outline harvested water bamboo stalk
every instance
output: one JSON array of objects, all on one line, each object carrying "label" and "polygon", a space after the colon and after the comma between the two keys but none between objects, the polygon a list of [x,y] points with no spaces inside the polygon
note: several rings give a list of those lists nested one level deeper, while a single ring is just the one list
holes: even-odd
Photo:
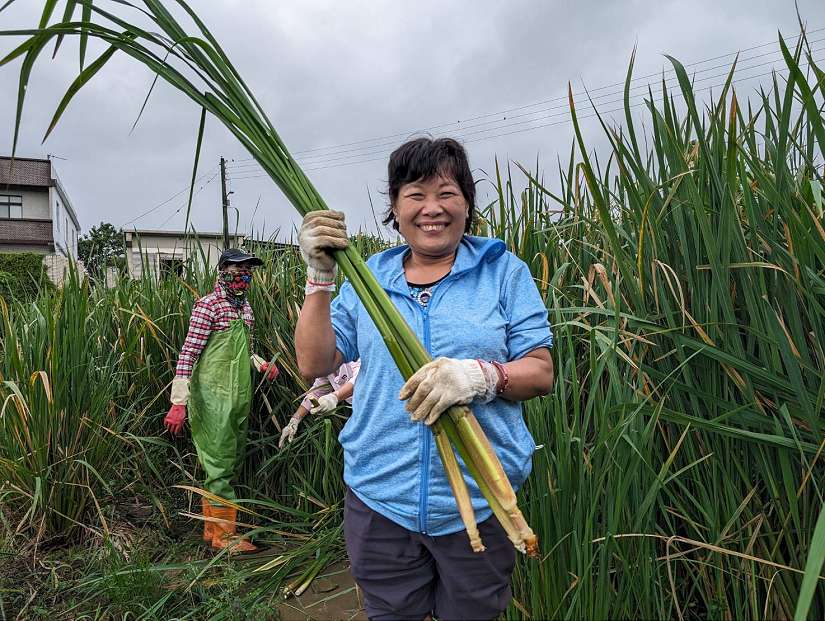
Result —
[{"label": "harvested water bamboo stalk", "polygon": [[475,518],[470,495],[448,437],[442,427],[433,430],[434,438],[461,517],[468,535],[473,552],[483,552],[485,548],[479,534]]},{"label": "harvested water bamboo stalk", "polygon": [[522,553],[527,553],[526,545],[522,539],[520,531],[513,524],[510,515],[502,506],[481,475],[463,441],[459,435],[453,421],[448,417],[444,417],[443,421],[439,420],[448,436],[463,460],[466,468],[475,481],[485,499],[515,548]]}]

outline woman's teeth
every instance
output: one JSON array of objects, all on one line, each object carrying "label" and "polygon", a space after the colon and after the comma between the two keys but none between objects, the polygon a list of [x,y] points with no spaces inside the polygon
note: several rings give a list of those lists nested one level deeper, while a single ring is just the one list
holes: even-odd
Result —
[{"label": "woman's teeth", "polygon": [[419,227],[424,231],[439,231],[444,229],[446,225],[444,224],[423,224]]}]

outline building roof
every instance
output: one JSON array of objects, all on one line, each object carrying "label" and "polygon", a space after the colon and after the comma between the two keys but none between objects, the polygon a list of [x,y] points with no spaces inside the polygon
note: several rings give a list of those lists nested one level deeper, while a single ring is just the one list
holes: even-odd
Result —
[{"label": "building roof", "polygon": [[[143,237],[157,237],[183,239],[187,237],[201,239],[212,239],[221,242],[223,241],[223,233],[219,232],[200,232],[196,231],[187,233],[184,231],[148,229],[132,229],[123,231],[126,237],[126,243],[131,244],[133,239]],[[259,246],[273,248],[297,248],[296,244],[289,242],[279,242],[272,240],[261,240],[250,238],[244,233],[240,233],[235,234],[230,232],[230,239],[235,240],[238,246]]]},{"label": "building roof", "polygon": [[18,185],[48,187],[52,185],[51,163],[49,160],[15,157],[13,161],[11,157],[0,156],[0,187],[7,185]]},{"label": "building roof", "polygon": [[[130,230],[124,230],[124,233],[139,236],[149,236],[172,237],[182,238],[187,236],[191,237],[208,238],[223,238],[223,232],[202,232],[196,231],[192,232],[164,230],[142,229],[132,229]],[[236,235],[230,232],[230,237],[246,238],[245,234],[239,233]]]}]

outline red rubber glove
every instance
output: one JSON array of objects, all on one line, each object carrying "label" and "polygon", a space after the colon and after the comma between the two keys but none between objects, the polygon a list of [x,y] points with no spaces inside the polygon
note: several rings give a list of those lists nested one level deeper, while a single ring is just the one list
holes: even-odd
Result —
[{"label": "red rubber glove", "polygon": [[260,372],[264,374],[265,379],[268,381],[274,381],[278,376],[280,372],[278,367],[274,363],[264,362],[261,365]]},{"label": "red rubber glove", "polygon": [[182,432],[187,415],[186,405],[172,405],[169,411],[164,419],[164,423],[168,431],[174,436],[180,436]]}]

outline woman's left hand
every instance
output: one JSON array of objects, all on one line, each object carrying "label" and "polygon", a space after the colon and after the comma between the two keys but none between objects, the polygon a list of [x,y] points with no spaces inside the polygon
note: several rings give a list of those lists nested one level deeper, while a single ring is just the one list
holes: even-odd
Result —
[{"label": "woman's left hand", "polygon": [[339,400],[335,392],[332,392],[318,397],[316,405],[310,409],[310,414],[317,415],[324,414],[332,411],[337,407]]},{"label": "woman's left hand", "polygon": [[454,405],[468,404],[475,399],[482,398],[489,401],[489,394],[495,395],[496,384],[494,378],[490,378],[484,371],[479,361],[471,359],[454,359],[441,357],[423,366],[405,383],[399,394],[400,400],[407,400],[406,410],[411,413],[412,421],[422,421],[427,425],[432,425],[445,410]]}]

